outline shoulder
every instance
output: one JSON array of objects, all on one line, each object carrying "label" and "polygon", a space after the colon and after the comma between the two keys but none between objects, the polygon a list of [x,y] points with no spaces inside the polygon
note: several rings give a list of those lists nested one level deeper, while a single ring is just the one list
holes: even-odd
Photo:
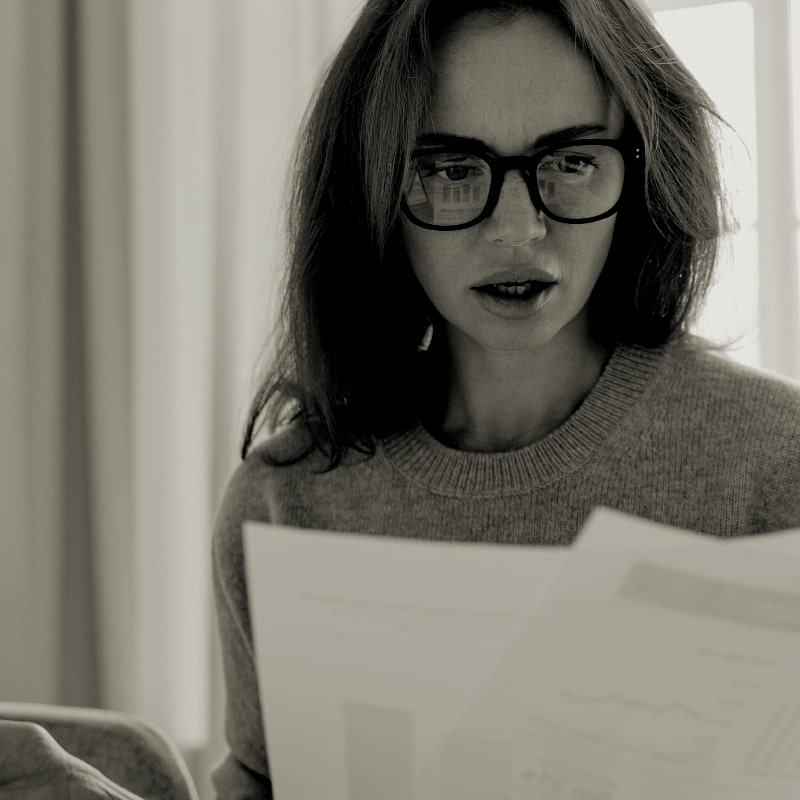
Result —
[{"label": "shoulder", "polygon": [[661,403],[663,410],[673,416],[673,421],[688,430],[694,430],[708,438],[713,436],[736,441],[751,451],[763,451],[765,456],[774,455],[797,456],[800,451],[800,384],[783,377],[737,363],[729,356],[705,345],[700,341],[692,339],[668,346],[665,350],[654,402]]},{"label": "shoulder", "polygon": [[288,470],[311,469],[319,457],[307,428],[302,423],[294,422],[288,424],[258,443],[239,464],[229,479],[217,514],[213,540],[215,555],[218,562],[232,556],[236,561],[240,560],[242,524],[246,521],[270,522],[275,520],[275,499],[276,487],[281,481],[280,473]]},{"label": "shoulder", "polygon": [[689,398],[697,411],[712,414],[723,412],[723,418],[738,417],[739,422],[747,426],[766,430],[775,425],[788,426],[789,432],[800,435],[800,384],[781,376],[740,364],[723,352],[716,350],[697,339],[688,339],[669,346],[665,349],[662,389],[669,394]]},{"label": "shoulder", "polygon": [[284,424],[259,441],[251,452],[252,456],[266,466],[284,466],[294,464],[304,460],[318,452],[308,425],[299,417]]},{"label": "shoulder", "polygon": [[738,364],[729,357],[699,343],[690,341],[666,348],[651,402],[655,411],[653,423],[654,435],[661,448],[682,463],[685,474],[695,476],[713,476],[714,485],[722,492],[729,490],[750,498],[752,513],[761,517],[764,530],[800,526],[800,385],[784,377]]}]

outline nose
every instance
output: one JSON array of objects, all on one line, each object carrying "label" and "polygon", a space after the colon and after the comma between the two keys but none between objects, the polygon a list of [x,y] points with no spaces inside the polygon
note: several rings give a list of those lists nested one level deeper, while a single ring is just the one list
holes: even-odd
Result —
[{"label": "nose", "polygon": [[507,172],[502,185],[499,198],[496,206],[485,223],[484,230],[488,239],[493,242],[510,246],[519,247],[542,239],[546,233],[544,215],[533,205],[525,179],[518,170]]}]

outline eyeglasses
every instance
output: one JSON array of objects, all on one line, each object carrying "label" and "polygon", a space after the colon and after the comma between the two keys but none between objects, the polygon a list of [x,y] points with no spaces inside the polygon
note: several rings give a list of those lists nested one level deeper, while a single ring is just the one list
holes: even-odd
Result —
[{"label": "eyeglasses", "polygon": [[627,163],[640,157],[640,151],[616,140],[584,139],[565,142],[545,149],[532,156],[495,157],[482,152],[455,151],[448,147],[432,147],[413,151],[408,171],[408,178],[401,201],[402,210],[415,225],[432,230],[459,230],[475,225],[492,214],[498,202],[506,172],[519,169],[525,179],[532,204],[539,211],[559,222],[582,224],[598,221],[615,213],[622,198]]}]

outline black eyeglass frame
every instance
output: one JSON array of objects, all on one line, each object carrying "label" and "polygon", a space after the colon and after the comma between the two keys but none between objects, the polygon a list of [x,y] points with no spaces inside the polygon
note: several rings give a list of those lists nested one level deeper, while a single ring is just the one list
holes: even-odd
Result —
[{"label": "black eyeglass frame", "polygon": [[[570,224],[587,224],[607,218],[616,213],[623,200],[630,176],[630,163],[641,160],[642,154],[641,147],[622,140],[602,139],[578,139],[561,142],[545,148],[534,155],[501,157],[489,154],[478,148],[466,146],[437,146],[420,148],[412,152],[412,159],[425,155],[433,155],[441,153],[460,153],[479,157],[489,165],[491,175],[490,186],[485,205],[481,213],[473,220],[455,225],[437,225],[422,221],[415,217],[407,203],[404,191],[401,199],[401,209],[413,224],[429,230],[450,231],[465,229],[477,225],[493,213],[499,200],[506,173],[511,170],[519,170],[524,178],[532,204],[537,211],[558,222]],[[549,211],[542,200],[535,176],[539,165],[544,158],[565,148],[586,145],[605,145],[617,150],[623,156],[624,172],[620,196],[612,207],[604,213],[588,218],[578,220],[561,217]]]}]

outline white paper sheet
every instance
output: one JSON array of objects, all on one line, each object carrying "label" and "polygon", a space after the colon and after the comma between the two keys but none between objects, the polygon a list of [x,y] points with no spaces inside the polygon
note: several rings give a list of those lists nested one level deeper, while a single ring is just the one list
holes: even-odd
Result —
[{"label": "white paper sheet", "polygon": [[800,534],[783,536],[780,554],[688,534],[605,512],[594,514],[575,547],[558,549],[458,544],[305,531],[251,523],[245,525],[248,580],[261,695],[276,800],[649,800],[798,800],[800,783]]}]

